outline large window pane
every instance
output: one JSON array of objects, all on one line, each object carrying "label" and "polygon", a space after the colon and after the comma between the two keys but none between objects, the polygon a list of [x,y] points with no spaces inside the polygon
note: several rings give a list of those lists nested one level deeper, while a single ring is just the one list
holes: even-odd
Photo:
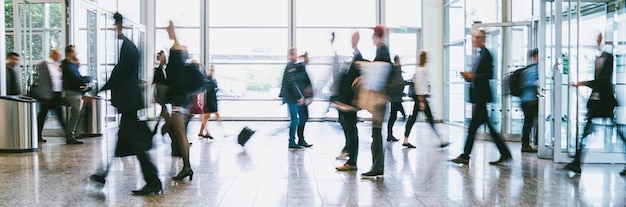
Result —
[{"label": "large window pane", "polygon": [[200,9],[201,5],[199,0],[185,0],[167,1],[161,0],[156,2],[156,11],[155,19],[157,27],[166,27],[171,19],[176,26],[180,26],[185,27],[189,26],[193,27],[197,27],[201,26],[201,20]]},{"label": "large window pane", "polygon": [[535,0],[527,1],[529,0],[525,1],[512,1],[512,13],[512,20],[515,21],[526,21],[530,20],[533,15],[539,16],[539,8],[540,2],[539,0]]},{"label": "large window pane", "polygon": [[446,35],[444,41],[447,42],[455,41],[463,39],[465,34],[464,9],[462,2],[457,2],[445,8],[445,19]]},{"label": "large window pane", "polygon": [[[119,4],[119,8],[117,9],[121,15],[122,14],[126,19],[132,20],[136,22],[141,22],[141,10],[142,12],[141,5],[141,0],[123,0],[123,3]],[[179,0],[175,0],[177,1],[156,1],[158,6],[162,2],[175,2],[179,4],[181,4]],[[171,8],[170,8],[167,13],[173,13],[170,11],[177,11]],[[159,13],[155,16],[158,16],[163,13]],[[159,11],[163,11],[165,10],[161,10]],[[189,5],[184,5],[187,6]]]},{"label": "large window pane", "polygon": [[[372,60],[375,56],[375,52],[376,48],[371,39],[373,32],[371,29],[360,29],[356,30],[352,29],[296,29],[297,42],[296,45],[300,53],[308,52],[311,59],[311,63],[322,63],[331,64],[334,56],[334,52],[341,56],[341,60],[349,61],[354,53],[351,45],[351,40],[353,33],[358,31],[360,36],[358,47],[364,57],[364,58]],[[330,41],[332,32],[335,32],[335,40],[333,45]]]},{"label": "large window pane", "polygon": [[[200,59],[201,55],[200,32],[200,28],[182,29],[178,28],[176,31],[176,35],[181,45],[187,46],[187,49],[191,58],[196,59]],[[173,41],[169,39],[167,32],[164,30],[160,29],[156,31],[156,40],[155,51],[149,51],[149,54],[154,54],[161,50],[165,51],[169,56],[169,50],[173,44]]]},{"label": "large window pane", "polygon": [[54,3],[50,4],[45,4],[48,6],[49,12],[49,27],[54,28],[61,28],[62,24],[62,4],[58,3]]},{"label": "large window pane", "polygon": [[455,123],[463,124],[465,115],[465,111],[464,110],[466,106],[465,99],[464,93],[465,87],[465,83],[457,83],[448,85],[448,90],[446,91],[448,95],[448,101],[446,110],[448,115],[448,121]]},{"label": "large window pane", "polygon": [[471,1],[467,1],[467,12],[466,10],[467,16],[467,20],[466,22],[468,27],[471,27],[471,24],[476,21],[480,21],[484,23],[489,23],[500,22],[501,18],[501,13],[502,9],[501,4],[502,1],[498,0],[473,0]]},{"label": "large window pane", "polygon": [[422,15],[422,0],[386,0],[386,25],[390,27],[400,27],[404,26],[411,27],[421,27]]},{"label": "large window pane", "polygon": [[253,99],[277,99],[280,91],[282,76],[284,68],[284,65],[280,64],[255,64],[233,65],[225,65],[215,64],[215,76],[218,83],[219,90],[217,94],[220,99],[242,98]]},{"label": "large window pane", "polygon": [[6,0],[4,1],[5,7],[5,14],[4,12],[5,18],[5,28],[13,28],[14,23],[13,20],[13,0]]},{"label": "large window pane", "polygon": [[241,29],[209,29],[209,39],[211,62],[218,63],[287,63],[288,36],[287,29],[249,29],[243,28]]},{"label": "large window pane", "polygon": [[324,27],[328,26],[339,27],[373,27],[376,23],[376,0],[343,0],[339,1],[333,0],[297,0],[296,3],[296,26],[320,26]]},{"label": "large window pane", "polygon": [[460,76],[460,72],[465,71],[464,62],[465,54],[463,44],[446,47],[446,64],[448,65],[448,69],[447,74],[448,74],[447,81],[450,82],[464,82],[464,79]]},{"label": "large window pane", "polygon": [[417,41],[417,33],[397,33],[391,32],[389,38],[389,47],[392,59],[395,55],[399,56],[402,64],[417,64],[417,56],[416,56],[418,48]]},{"label": "large window pane", "polygon": [[208,2],[209,4],[209,26],[236,26],[240,27],[251,26],[287,26],[288,22],[288,0],[265,0],[261,1],[257,0],[212,0]]},{"label": "large window pane", "polygon": [[5,40],[6,52],[13,52],[14,50],[14,35],[10,34],[6,34],[8,35],[5,35]]}]

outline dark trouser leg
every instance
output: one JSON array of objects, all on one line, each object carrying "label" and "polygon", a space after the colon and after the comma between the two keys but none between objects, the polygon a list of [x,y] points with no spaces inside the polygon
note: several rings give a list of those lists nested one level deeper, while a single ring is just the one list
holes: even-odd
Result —
[{"label": "dark trouser leg", "polygon": [[392,136],[393,130],[393,124],[394,126],[396,119],[397,121],[397,113],[401,107],[401,103],[399,102],[391,102],[390,113],[388,121],[387,130],[389,136]]},{"label": "dark trouser leg", "polygon": [[156,168],[156,167],[151,160],[149,155],[146,151],[140,150],[138,150],[137,155],[137,160],[139,161],[142,171],[143,177],[146,183],[146,185],[151,187],[158,188],[162,188],[162,184],[158,176],[158,172]]},{"label": "dark trouser leg", "polygon": [[344,131],[345,144],[343,148],[342,149],[342,153],[347,153],[348,149],[348,138],[345,134],[345,127],[344,114],[345,112],[340,111],[342,110],[337,110],[338,112],[338,122],[339,122],[341,126]]},{"label": "dark trouser leg", "polygon": [[298,116],[299,120],[297,130],[297,135],[300,143],[301,142],[305,141],[304,138],[304,131],[306,123],[308,120],[308,106],[306,105],[301,105],[299,106],[298,107]]},{"label": "dark trouser leg", "polygon": [[487,121],[487,114],[486,105],[484,104],[474,104],[473,108],[472,117],[468,131],[468,133],[465,144],[464,149],[464,153],[460,156],[465,159],[469,159],[472,150],[476,135],[476,130],[477,132],[478,127]]},{"label": "dark trouser leg", "polygon": [[436,136],[440,138],[440,136],[435,127],[434,119],[432,113],[431,109],[427,100],[424,100],[425,109],[424,110],[425,115],[432,129]]},{"label": "dark trouser leg", "polygon": [[376,109],[372,112],[373,127],[372,132],[372,136],[373,140],[372,143],[371,148],[373,159],[373,163],[372,167],[371,172],[384,172],[384,152],[382,138],[382,123],[385,109],[387,105],[381,105],[376,107]]},{"label": "dark trouser leg", "polygon": [[530,135],[532,131],[532,129],[535,125],[535,121],[537,117],[537,102],[525,102],[523,103],[522,104],[522,109],[524,113],[524,123],[522,133],[522,147],[530,147]]},{"label": "dark trouser leg", "polygon": [[487,118],[486,123],[490,131],[491,136],[500,153],[502,157],[511,157],[511,155],[510,151],[506,145],[503,138],[495,129],[491,123],[490,123]]},{"label": "dark trouser leg", "polygon": [[402,102],[398,102],[399,104],[398,111],[403,115],[401,116],[406,117],[406,113],[402,105]]},{"label": "dark trouser leg", "polygon": [[[359,145],[358,136],[358,132],[356,124],[357,122],[357,117],[356,112],[340,112],[344,123],[342,124],[344,133],[346,140],[346,146],[345,150],[349,155],[349,159],[346,163],[351,165],[356,166],[357,162],[358,152],[358,143]],[[381,141],[382,143],[382,138]]]},{"label": "dark trouser leg", "polygon": [[419,112],[419,102],[416,101],[414,104],[413,110],[412,114],[407,121],[405,127],[405,132],[404,134],[405,138],[409,136],[412,128],[417,119]]},{"label": "dark trouser leg", "polygon": [[42,133],[44,124],[46,120],[48,112],[51,108],[51,104],[48,102],[41,102],[40,107],[40,111],[38,112],[37,119],[38,135],[38,139],[41,140],[43,139]]},{"label": "dark trouser leg", "polygon": [[58,121],[64,129],[67,129],[67,124],[65,120],[65,119],[61,105],[62,105],[62,97],[61,92],[56,92],[53,94],[53,98],[51,102],[51,108],[54,112],[56,116]]},{"label": "dark trouser leg", "polygon": [[581,161],[584,156],[583,152],[584,142],[585,138],[592,133],[594,129],[593,127],[592,118],[588,117],[587,116],[587,121],[584,128],[583,134],[580,139],[578,144],[577,147],[574,159],[572,163],[574,163],[580,165],[581,163]]},{"label": "dark trouser leg", "polygon": [[618,137],[625,143],[626,143],[626,137],[622,129],[621,130],[621,126],[618,125],[615,118],[613,120],[614,127],[615,126]]},{"label": "dark trouser leg", "polygon": [[298,107],[297,103],[287,103],[289,111],[290,116],[289,135],[289,145],[296,145],[296,144],[295,140],[297,127],[299,123],[298,112]]}]

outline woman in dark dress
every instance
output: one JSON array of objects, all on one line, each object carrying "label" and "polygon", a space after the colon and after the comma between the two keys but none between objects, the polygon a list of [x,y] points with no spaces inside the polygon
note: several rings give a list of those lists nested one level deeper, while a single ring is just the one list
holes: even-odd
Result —
[{"label": "woman in dark dress", "polygon": [[212,64],[209,68],[209,72],[208,74],[204,92],[203,109],[204,114],[202,116],[202,122],[198,136],[206,138],[213,139],[212,135],[210,134],[206,125],[207,122],[210,118],[211,114],[215,113],[217,121],[221,121],[218,110],[217,98],[216,93],[218,89],[216,81],[214,77],[214,67]]}]

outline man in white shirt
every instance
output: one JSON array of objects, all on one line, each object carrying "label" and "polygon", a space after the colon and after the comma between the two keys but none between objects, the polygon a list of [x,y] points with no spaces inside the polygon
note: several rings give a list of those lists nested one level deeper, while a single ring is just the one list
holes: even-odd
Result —
[{"label": "man in white shirt", "polygon": [[51,108],[56,115],[57,118],[64,130],[67,129],[63,116],[62,110],[61,108],[62,98],[61,94],[63,89],[62,82],[62,74],[59,62],[60,58],[59,50],[54,49],[50,51],[50,55],[48,60],[43,61],[37,65],[37,75],[34,82],[31,86],[30,91],[30,95],[38,100],[40,104],[40,110],[37,117],[39,142],[46,142],[46,140],[42,138],[42,130],[49,111]]}]

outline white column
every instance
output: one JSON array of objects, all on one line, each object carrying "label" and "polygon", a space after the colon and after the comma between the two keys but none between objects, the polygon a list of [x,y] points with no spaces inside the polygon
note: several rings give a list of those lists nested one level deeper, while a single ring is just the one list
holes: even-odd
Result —
[{"label": "white column", "polygon": [[430,105],[432,110],[433,116],[436,121],[442,121],[443,119],[444,100],[443,95],[444,82],[443,73],[443,37],[444,33],[443,2],[442,0],[422,0],[422,36],[421,43],[423,50],[428,53],[428,60],[427,67],[430,73],[431,89]]},{"label": "white column", "polygon": [[[149,93],[154,90],[153,85],[151,82],[154,75],[154,70],[152,69],[156,60],[156,53],[158,52],[155,47],[156,39],[156,25],[155,18],[156,0],[145,0],[145,11],[143,14],[145,19],[146,29],[146,46],[145,50],[147,51],[146,54],[146,70],[148,84],[146,86],[148,87],[147,92],[148,90],[147,97],[149,101],[153,99],[153,93]],[[148,104],[147,114],[147,118],[158,117],[156,109],[150,109],[156,105],[153,104]],[[147,102],[151,103],[151,101]]]}]

